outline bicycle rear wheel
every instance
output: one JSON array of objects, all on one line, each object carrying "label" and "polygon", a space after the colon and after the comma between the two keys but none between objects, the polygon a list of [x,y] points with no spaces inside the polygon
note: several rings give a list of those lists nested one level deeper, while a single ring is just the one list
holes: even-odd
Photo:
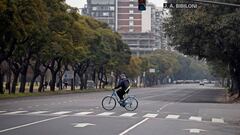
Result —
[{"label": "bicycle rear wheel", "polygon": [[111,96],[107,96],[103,98],[102,101],[102,107],[106,110],[113,110],[116,106],[116,100]]},{"label": "bicycle rear wheel", "polygon": [[138,102],[136,98],[132,97],[128,97],[125,101],[125,109],[129,111],[135,111],[133,110],[137,109],[138,105]]}]

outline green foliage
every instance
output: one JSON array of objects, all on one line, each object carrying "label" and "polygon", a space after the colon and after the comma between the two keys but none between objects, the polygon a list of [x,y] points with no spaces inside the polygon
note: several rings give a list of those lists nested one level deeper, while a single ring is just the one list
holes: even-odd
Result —
[{"label": "green foliage", "polygon": [[0,2],[0,66],[3,61],[8,61],[10,64],[15,63],[19,72],[21,72],[21,76],[27,77],[25,73],[22,73],[23,69],[28,69],[29,66],[34,67],[34,74],[39,75],[45,71],[43,67],[51,70],[52,76],[52,80],[56,80],[56,75],[71,66],[85,64],[90,62],[92,69],[104,68],[104,70],[110,70],[107,72],[113,71],[119,68],[118,64],[125,64],[129,62],[131,53],[127,45],[123,43],[120,36],[109,28],[106,23],[101,22],[89,17],[79,15],[76,9],[67,5],[64,0],[38,0],[34,1],[28,0],[22,0],[14,1],[4,0]]},{"label": "green foliage", "polygon": [[[191,55],[198,56],[198,58],[213,62],[216,61],[220,61],[225,68],[229,64],[236,68],[240,68],[235,66],[240,62],[240,47],[239,43],[240,35],[239,37],[240,27],[239,28],[240,20],[240,9],[228,6],[210,5],[201,5],[195,10],[184,10],[186,9],[178,10],[171,10],[172,17],[168,19],[166,25],[166,29],[167,33],[171,36],[172,40],[172,45],[176,47],[180,51],[187,55]],[[238,0],[223,0],[226,2],[240,4]]]},{"label": "green foliage", "polygon": [[[169,77],[175,80],[198,80],[207,78],[210,79],[211,77],[210,72],[209,74],[208,66],[202,61],[195,60],[194,58],[190,58],[178,53],[169,51],[161,50],[157,51],[154,52],[154,53],[146,55],[141,59],[143,59],[141,63],[142,71],[142,72],[145,71],[147,75],[148,79],[149,78],[155,77],[156,79],[163,80]],[[149,73],[149,72],[150,67],[151,68],[155,69],[155,73]]]}]

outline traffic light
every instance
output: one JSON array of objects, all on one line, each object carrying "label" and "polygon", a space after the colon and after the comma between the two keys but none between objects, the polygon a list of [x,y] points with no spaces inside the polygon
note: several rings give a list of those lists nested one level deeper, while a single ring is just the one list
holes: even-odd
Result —
[{"label": "traffic light", "polygon": [[146,10],[146,0],[138,0],[138,10],[141,11]]}]

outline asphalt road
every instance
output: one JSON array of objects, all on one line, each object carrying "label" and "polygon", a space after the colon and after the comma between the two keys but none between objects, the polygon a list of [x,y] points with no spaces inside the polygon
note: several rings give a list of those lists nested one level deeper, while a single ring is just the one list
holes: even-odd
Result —
[{"label": "asphalt road", "polygon": [[184,85],[180,84],[178,85],[168,85],[152,88],[146,88],[132,89],[130,94],[136,96],[139,102],[139,106],[136,111],[131,112],[127,111],[118,105],[113,111],[105,111],[101,106],[101,101],[104,96],[111,94],[110,92],[103,92],[59,95],[40,97],[31,97],[14,99],[2,100],[0,102],[0,135],[85,135],[189,135],[193,134],[208,135],[240,135],[240,104],[231,104],[225,103],[225,89],[217,88],[210,85],[200,86],[196,84],[192,84]]}]

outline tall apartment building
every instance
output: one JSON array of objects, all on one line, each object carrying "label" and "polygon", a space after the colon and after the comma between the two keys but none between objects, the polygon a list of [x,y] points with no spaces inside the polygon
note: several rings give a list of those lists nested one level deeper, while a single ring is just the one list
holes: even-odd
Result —
[{"label": "tall apartment building", "polygon": [[102,21],[108,24],[109,26],[112,30],[116,31],[116,22],[117,18],[116,17],[116,0],[87,0],[87,5],[83,8],[82,13],[85,15],[91,16],[98,20]]},{"label": "tall apartment building", "polygon": [[154,36],[151,30],[151,7],[148,6],[146,11],[139,11],[138,8],[138,4],[137,0],[118,0],[117,7],[117,30],[122,36],[123,41],[128,44],[131,50],[133,55],[139,55],[143,54],[148,53],[154,50]]},{"label": "tall apartment building", "polygon": [[128,44],[130,48],[133,55],[139,55],[148,53],[161,48],[161,36],[160,32],[163,28],[158,28],[159,26],[156,21],[158,17],[156,15],[157,11],[154,5],[152,4],[147,5],[146,11],[138,11],[138,0],[87,0],[87,6],[83,10],[83,14],[91,16],[101,21],[105,22],[114,30],[120,33],[124,42]]}]

